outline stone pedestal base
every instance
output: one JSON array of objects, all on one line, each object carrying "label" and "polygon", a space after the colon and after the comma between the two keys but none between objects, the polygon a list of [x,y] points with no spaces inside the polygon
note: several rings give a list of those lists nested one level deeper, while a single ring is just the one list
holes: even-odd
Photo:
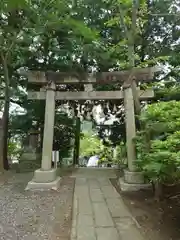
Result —
[{"label": "stone pedestal base", "polygon": [[125,171],[124,169],[124,181],[128,183],[144,184],[144,177],[142,173],[143,172],[131,172],[126,169]]},{"label": "stone pedestal base", "polygon": [[123,178],[120,178],[119,180],[119,184],[122,191],[126,192],[130,191],[128,192],[138,191],[144,189],[148,189],[152,187],[150,186],[152,185],[148,184],[143,183],[145,184],[130,183],[126,183]]},{"label": "stone pedestal base", "polygon": [[28,161],[35,161],[39,159],[40,158],[40,154],[33,152],[24,152],[21,157],[22,162],[23,160]]},{"label": "stone pedestal base", "polygon": [[32,152],[27,152],[23,153],[19,161],[18,167],[17,167],[16,171],[19,172],[31,172],[37,169],[41,166],[41,154]]},{"label": "stone pedestal base", "polygon": [[51,169],[47,171],[46,171],[39,169],[35,171],[34,174],[34,179],[33,177],[34,182],[40,183],[44,182],[42,183],[48,183],[54,181],[56,178],[57,170],[55,169]]},{"label": "stone pedestal base", "polygon": [[61,178],[56,176],[56,169],[51,169],[47,171],[44,171],[40,169],[37,169],[34,174],[34,179],[33,177],[32,181],[28,182],[28,184],[25,190],[41,190],[39,191],[48,190],[57,190],[59,188],[60,184],[60,180]]},{"label": "stone pedestal base", "polygon": [[127,170],[125,170],[124,173],[124,178],[120,178],[119,180],[119,184],[122,191],[138,191],[142,189],[147,189],[151,187],[151,184],[147,184],[144,182],[144,178],[142,173],[140,172],[131,172]]}]

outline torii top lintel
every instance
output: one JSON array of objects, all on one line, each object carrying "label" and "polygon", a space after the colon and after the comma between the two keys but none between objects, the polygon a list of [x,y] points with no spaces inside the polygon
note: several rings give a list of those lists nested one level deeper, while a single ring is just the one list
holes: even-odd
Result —
[{"label": "torii top lintel", "polygon": [[100,72],[92,74],[69,72],[71,73],[65,72],[55,72],[49,71],[45,72],[37,71],[28,71],[27,75],[28,77],[28,81],[29,83],[40,84],[45,84],[51,81],[55,82],[57,84],[66,84],[81,83],[85,84],[85,83],[112,84],[110,83],[120,82],[125,83],[123,82],[127,81],[130,76],[134,78],[137,81],[141,81],[146,82],[150,81],[154,78],[154,74],[160,71],[160,68],[156,67],[149,67],[147,68],[135,68],[132,70],[119,71],[107,72]]}]

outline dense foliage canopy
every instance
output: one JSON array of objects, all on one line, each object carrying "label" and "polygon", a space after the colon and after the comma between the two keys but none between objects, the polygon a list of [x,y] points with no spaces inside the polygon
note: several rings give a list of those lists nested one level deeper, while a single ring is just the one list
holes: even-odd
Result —
[{"label": "dense foliage canopy", "polygon": [[[179,54],[180,48],[179,40],[180,38],[180,19],[179,8],[180,2],[177,0],[158,1],[160,0],[123,1],[115,0],[79,0],[75,1],[65,0],[56,0],[50,1],[40,0],[1,0],[0,5],[0,93],[1,99],[0,106],[3,113],[3,143],[1,147],[2,158],[0,162],[4,161],[4,167],[8,169],[7,158],[7,144],[18,135],[20,141],[31,128],[40,129],[41,134],[43,133],[44,115],[44,102],[32,101],[27,101],[27,79],[19,74],[24,69],[32,69],[62,71],[90,71],[94,70],[98,71],[121,70],[131,67],[130,58],[134,59],[134,66],[152,66],[161,63],[164,67],[164,71],[155,81],[161,81],[161,83],[153,83],[156,94],[154,101],[168,101],[174,99],[179,100],[180,58]],[[56,128],[56,144],[58,139],[62,139],[59,143],[62,152],[68,148],[72,134],[72,123],[68,116],[59,114],[58,121]],[[157,110],[163,112],[165,105],[151,105],[149,110],[152,114],[156,114]],[[136,12],[136,26],[133,26],[132,22],[134,12]],[[62,128],[63,122],[69,123],[69,128]],[[110,85],[108,88],[113,89],[119,88],[119,85]],[[66,129],[69,133],[62,136],[62,132]],[[75,103],[70,102],[72,108],[76,108]],[[177,136],[177,129],[172,132]],[[16,106],[17,110],[11,111]],[[57,103],[57,109],[61,104]],[[171,121],[172,125],[177,123]],[[82,87],[77,86],[77,90]],[[171,106],[169,102],[166,106]],[[132,52],[132,44],[134,48]]]}]

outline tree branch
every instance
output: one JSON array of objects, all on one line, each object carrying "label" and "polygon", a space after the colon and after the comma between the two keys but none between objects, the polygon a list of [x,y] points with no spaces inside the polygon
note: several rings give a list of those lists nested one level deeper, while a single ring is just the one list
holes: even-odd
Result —
[{"label": "tree branch", "polygon": [[117,7],[119,8],[120,17],[120,21],[122,26],[124,29],[124,30],[126,37],[127,41],[129,41],[129,39],[130,35],[127,27],[124,21],[124,14],[122,8],[121,10],[121,6]]},{"label": "tree branch", "polygon": [[139,6],[139,0],[133,0],[132,7],[132,23],[131,28],[129,31],[124,21],[124,14],[120,6],[119,7],[120,19],[122,27],[123,26],[128,43],[128,55],[129,67],[132,71],[127,81],[130,81],[131,86],[136,110],[137,114],[140,114],[141,109],[140,102],[137,91],[136,90],[136,83],[133,78],[132,76],[133,74],[133,69],[135,65],[135,53],[134,46],[135,44],[136,30],[137,14]]}]

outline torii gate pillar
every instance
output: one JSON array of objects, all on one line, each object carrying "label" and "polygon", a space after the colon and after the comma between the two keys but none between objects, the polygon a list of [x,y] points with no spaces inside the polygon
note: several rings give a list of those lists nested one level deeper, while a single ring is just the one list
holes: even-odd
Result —
[{"label": "torii gate pillar", "polygon": [[56,170],[57,169],[52,168],[52,149],[53,145],[54,127],[55,105],[55,92],[56,88],[54,83],[52,81],[51,85],[46,88],[46,96],[45,115],[44,132],[43,141],[42,158],[41,165],[41,169],[36,170],[34,174],[34,178],[28,184],[26,188],[26,190],[40,190],[38,189],[45,190],[50,189],[57,190],[59,186],[60,182],[60,177],[57,177]]},{"label": "torii gate pillar", "polygon": [[136,152],[134,139],[136,135],[135,113],[134,110],[134,102],[132,90],[131,86],[126,86],[128,87],[124,87],[124,100],[125,114],[126,134],[126,145],[127,151],[128,169],[124,170],[124,177],[119,179],[119,181],[120,187],[122,191],[137,191],[141,189],[147,188],[151,185],[145,184],[144,179],[142,172],[139,172],[136,165]]}]

